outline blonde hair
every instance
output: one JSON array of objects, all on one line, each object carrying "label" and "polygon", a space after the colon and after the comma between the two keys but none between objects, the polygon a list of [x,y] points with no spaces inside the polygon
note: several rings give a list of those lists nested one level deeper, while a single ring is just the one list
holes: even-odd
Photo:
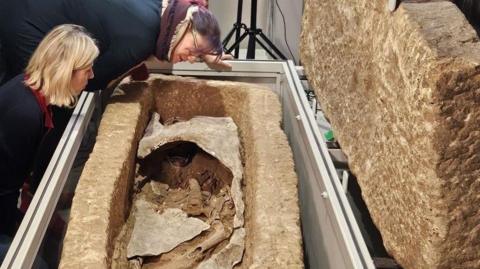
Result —
[{"label": "blonde hair", "polygon": [[25,71],[27,79],[25,83],[32,88],[41,91],[50,104],[60,106],[70,106],[74,104],[76,100],[76,95],[71,86],[72,75],[75,70],[83,69],[93,64],[93,62],[99,54],[99,50],[94,41],[86,30],[81,26],[70,24],[65,24],[56,27],[45,36],[36,49],[31,58]]}]

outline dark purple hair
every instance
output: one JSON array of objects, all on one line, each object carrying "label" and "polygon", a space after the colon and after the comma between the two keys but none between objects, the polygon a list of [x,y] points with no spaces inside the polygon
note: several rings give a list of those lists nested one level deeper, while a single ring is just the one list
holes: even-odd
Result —
[{"label": "dark purple hair", "polygon": [[209,10],[202,6],[198,6],[198,11],[192,14],[192,26],[195,31],[209,42],[210,45],[209,50],[207,53],[216,55],[221,56],[223,52],[223,48],[222,43],[220,39],[221,34],[219,25],[217,20],[214,16]]}]

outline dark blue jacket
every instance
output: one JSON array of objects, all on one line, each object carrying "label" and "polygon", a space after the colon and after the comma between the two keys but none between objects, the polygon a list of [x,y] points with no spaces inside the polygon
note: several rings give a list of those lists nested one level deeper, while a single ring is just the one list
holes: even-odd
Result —
[{"label": "dark blue jacket", "polygon": [[87,90],[96,90],[105,88],[108,83],[124,73],[154,53],[160,26],[160,13],[161,0],[0,0],[0,40],[7,67],[7,80],[23,72],[30,58],[38,44],[47,33],[57,25],[68,23],[84,26],[98,42],[100,50],[100,55],[94,66],[95,78],[88,83]]},{"label": "dark blue jacket", "polygon": [[22,73],[0,87],[0,195],[17,191],[22,186],[30,171],[39,145],[47,130],[44,126],[44,116],[36,99],[30,88],[23,84],[24,77]]}]

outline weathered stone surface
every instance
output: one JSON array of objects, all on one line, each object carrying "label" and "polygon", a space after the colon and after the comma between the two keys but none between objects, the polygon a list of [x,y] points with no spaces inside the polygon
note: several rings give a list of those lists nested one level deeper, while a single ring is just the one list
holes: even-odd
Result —
[{"label": "weathered stone surface", "polygon": [[373,219],[381,233],[387,249],[404,268],[480,268],[480,213],[478,209],[480,188],[480,46],[475,32],[455,5],[447,1],[435,1],[427,3],[402,2],[398,10],[392,14],[386,10],[387,1],[354,0],[307,0],[303,22],[302,45],[302,59],[309,79],[344,151],[348,157],[351,169],[357,176],[363,196]]},{"label": "weathered stone surface", "polygon": [[209,259],[199,264],[198,269],[216,269],[231,268],[242,260],[244,250],[245,238],[245,228],[239,228],[234,231],[232,236],[227,246],[221,250],[217,253],[213,254]]},{"label": "weathered stone surface", "polygon": [[[245,252],[241,263],[237,268],[303,268],[303,256],[302,252],[297,187],[298,182],[294,169],[292,154],[286,137],[280,127],[281,117],[281,107],[277,97],[272,91],[256,85],[242,83],[205,81],[168,76],[155,75],[151,77],[147,83],[125,83],[120,86],[125,92],[124,96],[117,97],[108,107],[103,117],[96,145],[84,170],[73,202],[72,211],[64,246],[60,268],[110,268],[112,263],[113,239],[117,236],[131,206],[127,190],[131,189],[133,182],[134,159],[138,143],[147,123],[149,110],[156,110],[165,120],[176,116],[186,120],[198,115],[220,117],[231,117],[238,127],[244,171],[243,187],[245,206]],[[146,95],[155,103],[147,106],[140,106],[143,102],[140,96]],[[128,101],[133,95],[137,95],[136,103],[132,104]],[[132,111],[130,105],[138,108]]]},{"label": "weathered stone surface", "polygon": [[[196,116],[189,120],[179,122],[169,125],[163,125],[160,121],[160,115],[154,112],[150,121],[146,129],[144,137],[139,142],[137,157],[143,159],[149,155],[154,151],[158,150],[168,144],[182,141],[187,142],[193,142],[204,151],[213,156],[224,166],[230,171],[233,176],[231,180],[228,193],[233,201],[235,214],[233,220],[233,235],[229,240],[229,244],[222,249],[217,253],[200,264],[198,268],[231,268],[242,260],[244,250],[245,232],[243,227],[244,223],[244,207],[242,188],[243,169],[240,151],[240,141],[238,135],[238,129],[231,117],[214,117]],[[219,236],[220,242],[230,236]],[[195,179],[192,181],[197,184],[200,193],[200,187]],[[221,234],[225,234],[222,223]],[[194,251],[198,249],[194,244],[193,247]],[[175,238],[177,233],[171,233]]]},{"label": "weathered stone surface", "polygon": [[180,209],[172,208],[167,209],[161,214],[157,213],[147,201],[143,200],[137,200],[135,204],[136,208],[135,225],[128,246],[127,253],[127,257],[130,258],[137,256],[155,256],[167,252],[171,250],[180,244],[193,238],[202,232],[209,229],[210,225],[197,218],[188,217],[187,214]]},{"label": "weathered stone surface", "polygon": [[137,146],[134,142],[140,139],[147,123],[144,119],[148,118],[148,110],[152,105],[152,97],[151,92],[144,90],[148,85],[147,83],[131,83],[126,89],[127,94],[112,98],[112,104],[108,105],[103,115],[101,124],[98,132],[96,144],[83,171],[76,189],[72,205],[68,229],[64,241],[61,260],[59,268],[69,268],[94,269],[110,267],[112,251],[111,244],[128,214],[129,206],[128,195],[132,182],[126,179],[132,178],[135,168],[134,163]]},{"label": "weathered stone surface", "polygon": [[237,127],[232,119],[227,117],[209,117],[199,116],[186,121],[164,126],[159,121],[160,115],[154,112],[152,119],[148,125],[144,136],[140,141],[137,156],[140,158],[144,158],[157,148],[169,143],[179,141],[186,141],[193,142],[205,151],[216,158],[232,172],[233,176],[231,184],[231,193],[235,206],[234,228],[238,228],[244,226],[244,208],[243,195],[241,189],[241,184],[243,176],[243,170],[240,153],[240,144]]}]

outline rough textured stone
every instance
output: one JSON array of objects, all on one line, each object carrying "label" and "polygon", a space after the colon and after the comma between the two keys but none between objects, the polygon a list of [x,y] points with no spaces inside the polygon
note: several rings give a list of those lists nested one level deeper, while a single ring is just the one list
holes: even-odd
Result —
[{"label": "rough textured stone", "polygon": [[178,141],[186,141],[193,142],[205,151],[216,158],[232,172],[233,176],[231,184],[231,193],[235,206],[234,228],[238,228],[244,226],[244,208],[243,195],[241,189],[241,184],[243,176],[243,170],[240,153],[240,144],[237,127],[232,119],[227,117],[207,117],[201,116],[195,117],[187,121],[165,126],[158,122],[160,116],[154,113],[143,138],[139,142],[139,146],[137,156],[143,159],[153,151],[166,144]]},{"label": "rough textured stone", "polygon": [[213,117],[197,116],[187,121],[180,122],[170,125],[162,125],[159,121],[161,116],[157,113],[153,113],[152,117],[146,129],[144,137],[139,142],[137,157],[143,158],[165,145],[173,142],[184,141],[193,142],[199,147],[217,159],[227,168],[231,171],[233,178],[230,183],[229,192],[234,203],[235,211],[233,222],[234,231],[228,245],[217,253],[200,264],[198,268],[231,268],[242,260],[244,249],[244,241],[245,232],[243,227],[244,223],[244,206],[242,189],[243,169],[240,151],[240,141],[238,135],[238,129],[231,117]]},{"label": "rough textured stone", "polygon": [[170,251],[180,244],[193,238],[200,234],[201,232],[209,229],[210,225],[197,218],[188,217],[186,213],[180,209],[174,208],[167,209],[161,214],[155,211],[149,203],[144,200],[137,200],[135,203],[137,212],[135,221],[135,225],[128,246],[127,255],[129,258],[137,256],[155,256]]},{"label": "rough textured stone", "polygon": [[395,13],[386,11],[387,1],[354,0],[307,0],[303,22],[302,45],[302,59],[309,79],[344,151],[348,157],[351,169],[358,179],[364,199],[374,221],[381,233],[387,249],[404,268],[480,268],[480,213],[478,209],[480,188],[480,46],[475,32],[455,5],[447,1],[436,1],[425,3],[403,2]]},{"label": "rough textured stone", "polygon": [[[81,177],[73,203],[71,216],[64,244],[60,268],[111,268],[112,240],[117,236],[131,206],[127,190],[131,189],[133,181],[132,168],[138,143],[147,123],[149,110],[156,110],[165,119],[180,117],[187,120],[197,115],[210,116],[231,117],[237,125],[242,148],[241,152],[244,168],[245,222],[245,252],[239,268],[303,268],[303,259],[299,221],[299,214],[297,186],[298,182],[294,169],[292,154],[286,137],[280,127],[281,117],[281,109],[278,97],[272,91],[256,85],[242,83],[205,81],[167,76],[156,75],[151,77],[147,83],[123,83],[120,87],[125,91],[125,95],[114,99],[103,116],[97,142]],[[142,106],[142,99],[137,96],[150,96],[154,102],[148,106]],[[134,95],[138,97],[135,102],[129,102]]]},{"label": "rough textured stone", "polygon": [[142,120],[148,117],[148,110],[152,105],[152,99],[151,92],[144,90],[148,85],[147,83],[133,83],[128,86],[128,94],[112,98],[112,103],[105,110],[98,133],[96,144],[83,171],[76,189],[76,194],[73,199],[68,229],[64,241],[61,260],[59,268],[77,268],[88,269],[109,268],[111,263],[111,255],[113,251],[110,246],[124,221],[128,215],[129,207],[128,195],[132,182],[126,179],[132,178],[135,169],[134,164],[137,146],[134,142],[140,139],[147,122]]},{"label": "rough textured stone", "polygon": [[222,249],[217,253],[213,254],[211,258],[199,264],[198,269],[214,269],[233,268],[234,265],[240,262],[244,249],[245,228],[239,228],[234,231],[230,241],[226,247]]}]

